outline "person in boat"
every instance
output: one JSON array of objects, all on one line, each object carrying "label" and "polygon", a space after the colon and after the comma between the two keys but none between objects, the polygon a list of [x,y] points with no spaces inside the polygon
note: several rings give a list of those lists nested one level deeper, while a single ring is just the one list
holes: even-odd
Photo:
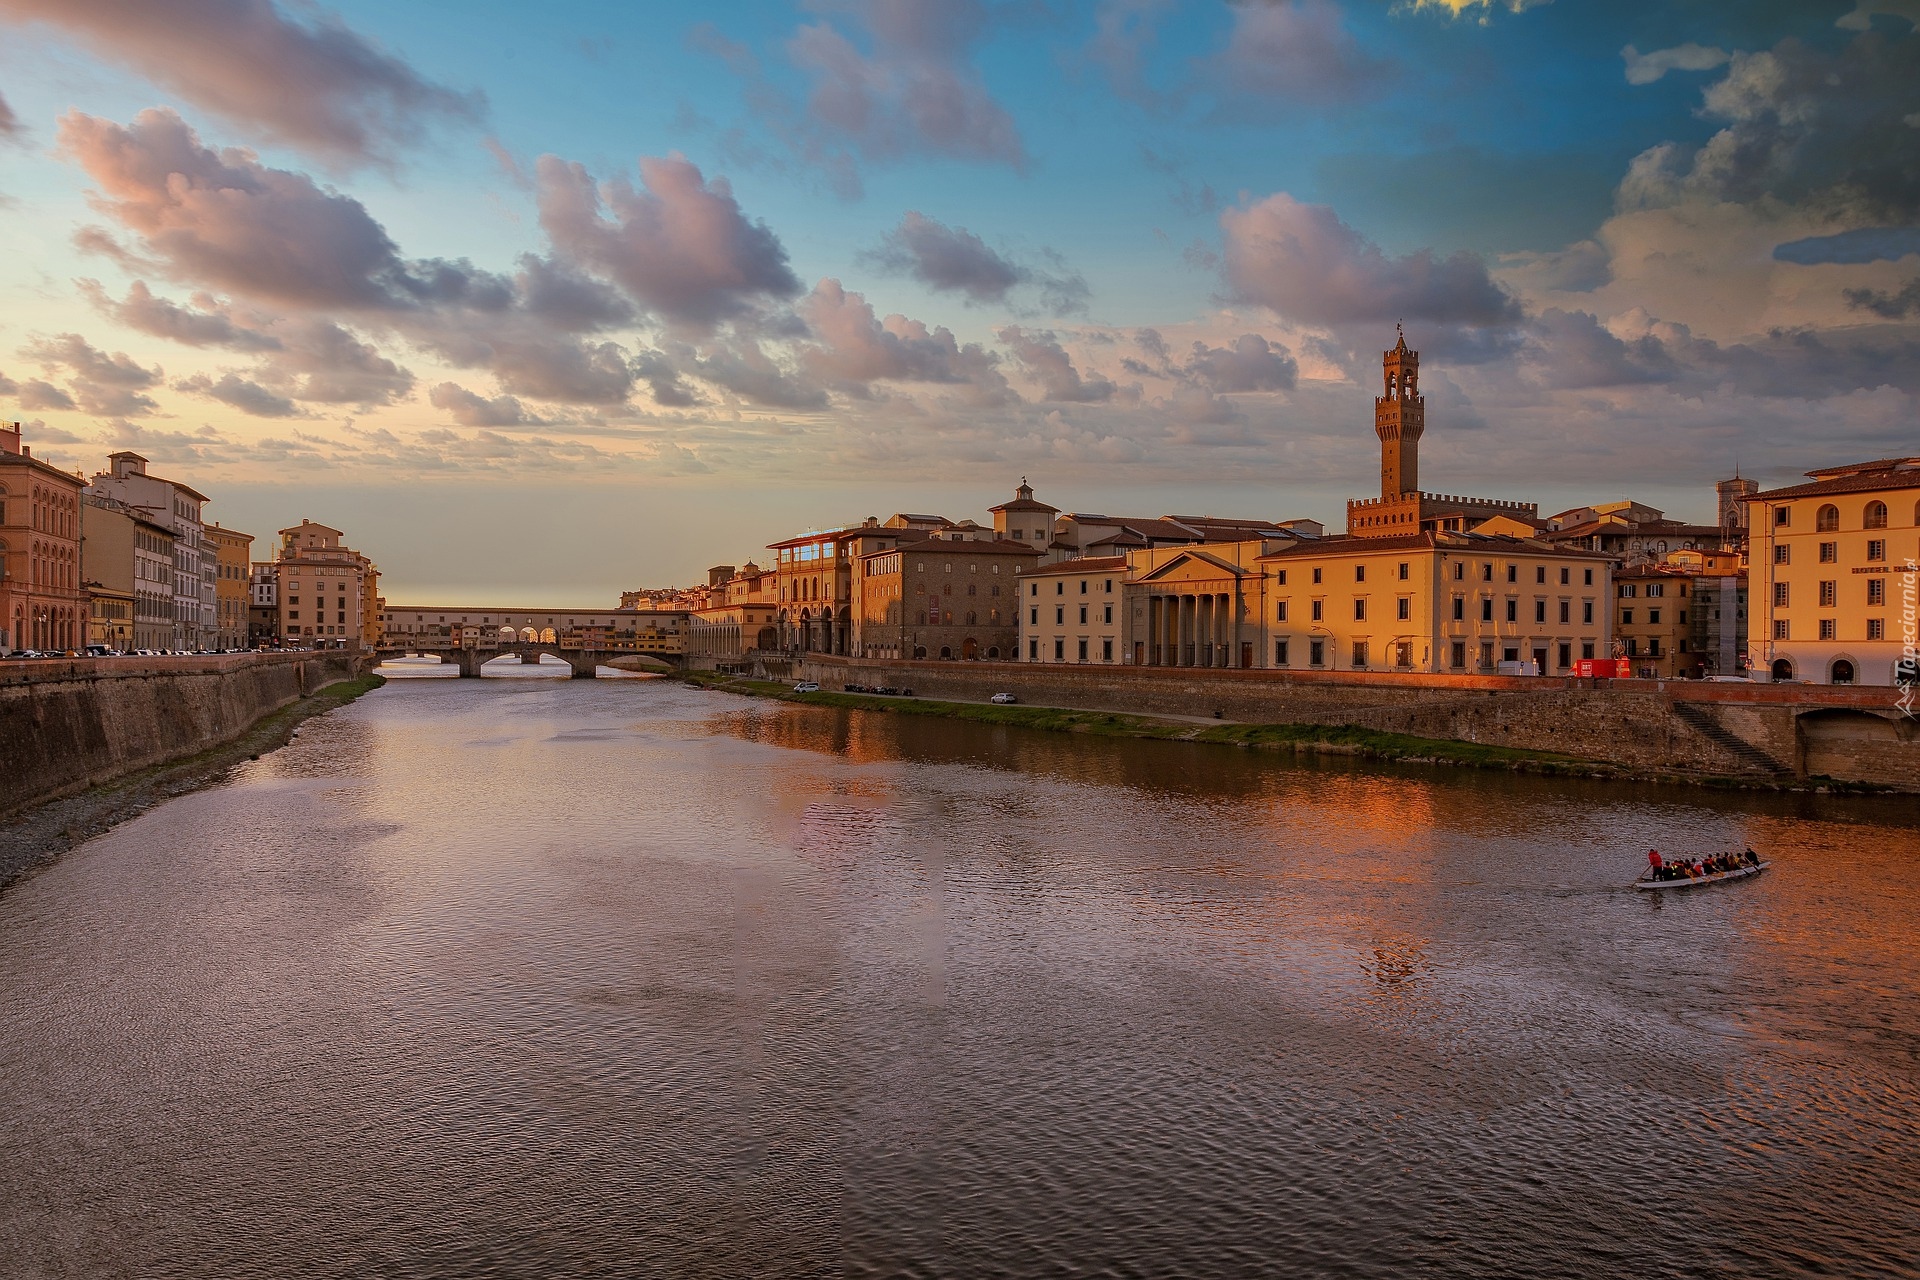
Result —
[{"label": "person in boat", "polygon": [[1748,866],[1758,866],[1761,860],[1757,852],[1749,846],[1744,853],[1744,860]]},{"label": "person in boat", "polygon": [[1648,856],[1650,870],[1649,868],[1648,878],[1656,881],[1663,880],[1668,878],[1662,856],[1657,850],[1650,850]]}]

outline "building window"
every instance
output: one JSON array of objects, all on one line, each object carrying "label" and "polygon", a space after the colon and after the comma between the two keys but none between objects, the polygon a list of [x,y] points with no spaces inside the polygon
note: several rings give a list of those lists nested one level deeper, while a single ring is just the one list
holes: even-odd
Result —
[{"label": "building window", "polygon": [[1309,651],[1309,663],[1311,667],[1324,667],[1324,641],[1318,639],[1310,640]]},{"label": "building window", "polygon": [[1103,622],[1107,624],[1111,624],[1113,620],[1113,606],[1110,604],[1104,606],[1103,614],[1104,612]]},{"label": "building window", "polygon": [[1482,568],[1482,581],[1489,582],[1493,581],[1493,565],[1490,563],[1483,563]]},{"label": "building window", "polygon": [[1630,608],[1622,608],[1620,615],[1620,621],[1622,626],[1629,626],[1634,624],[1634,610]]},{"label": "building window", "polygon": [[1411,598],[1403,596],[1398,598],[1397,605],[1397,619],[1403,621],[1409,620],[1411,616]]},{"label": "building window", "polygon": [[1486,641],[1480,644],[1479,665],[1483,668],[1490,668],[1494,666],[1494,647],[1492,642]]},{"label": "building window", "polygon": [[1584,571],[1583,585],[1593,585],[1593,570],[1587,567]]},{"label": "building window", "polygon": [[1570,602],[1562,599],[1559,603],[1559,614],[1558,621],[1562,624],[1570,624]]},{"label": "building window", "polygon": [[1583,659],[1592,659],[1595,655],[1595,647],[1594,642],[1583,642],[1581,648],[1581,655]]},{"label": "building window", "polygon": [[1819,639],[1825,641],[1835,640],[1837,631],[1836,620],[1829,618],[1821,618],[1819,622]]},{"label": "building window", "polygon": [[1881,562],[1886,559],[1885,540],[1876,539],[1868,541],[1867,546],[1866,559],[1870,562]]},{"label": "building window", "polygon": [[1109,638],[1102,641],[1102,661],[1111,663],[1113,659],[1113,640]]},{"label": "building window", "polygon": [[1064,650],[1065,642],[1063,638],[1056,638],[1054,641],[1054,661],[1064,661]]},{"label": "building window", "polygon": [[1493,621],[1493,600],[1489,597],[1481,599],[1481,621],[1485,622],[1489,622]]},{"label": "building window", "polygon": [[1888,519],[1888,508],[1884,502],[1873,501],[1866,506],[1863,517],[1863,529],[1883,529],[1887,527]]},{"label": "building window", "polygon": [[1820,563],[1837,563],[1837,542],[1820,542],[1818,558]]},{"label": "building window", "polygon": [[1517,570],[1518,566],[1511,563],[1507,565],[1507,573],[1506,578],[1509,583],[1517,582]]},{"label": "building window", "polygon": [[1773,586],[1773,606],[1780,608],[1789,607],[1790,601],[1790,583],[1776,582]]},{"label": "building window", "polygon": [[1536,599],[1535,606],[1535,619],[1536,623],[1544,623],[1546,619],[1547,602],[1543,599]]},{"label": "building window", "polygon": [[1086,625],[1087,621],[1087,607],[1083,605],[1079,607],[1079,621],[1080,625]]},{"label": "building window", "polygon": [[1773,638],[1778,641],[1790,640],[1790,624],[1788,620],[1776,619],[1773,624]]},{"label": "building window", "polygon": [[1455,595],[1452,599],[1452,619],[1457,622],[1464,621],[1464,607],[1465,601],[1463,596]]},{"label": "building window", "polygon": [[1056,606],[1056,625],[1064,625],[1064,606]]},{"label": "building window", "polygon": [[1839,515],[1837,507],[1831,504],[1825,504],[1819,508],[1816,514],[1816,532],[1823,532],[1837,531],[1839,523]]},{"label": "building window", "polygon": [[1826,580],[1819,582],[1819,608],[1832,608],[1836,606],[1837,600],[1837,581]]},{"label": "building window", "polygon": [[1287,585],[1287,569],[1281,569],[1276,572],[1276,581],[1277,585]]},{"label": "building window", "polygon": [[1030,596],[1037,596],[1038,592],[1038,582],[1030,584]]},{"label": "building window", "polygon": [[1088,594],[1088,580],[1080,580],[1080,594]]},{"label": "building window", "polygon": [[1405,562],[1398,563],[1398,576],[1399,580],[1405,581],[1409,579],[1409,564]]},{"label": "building window", "polygon": [[1322,567],[1315,567],[1312,571],[1312,579],[1313,583],[1318,584],[1322,582]]},{"label": "building window", "polygon": [[1039,661],[1039,642],[1036,638],[1029,641],[1029,656],[1031,661]]},{"label": "building window", "polygon": [[1354,601],[1354,621],[1366,621],[1366,601],[1363,597]]},{"label": "building window", "polygon": [[1566,585],[1570,583],[1570,572],[1569,568],[1565,566],[1561,566],[1559,570],[1559,584]]},{"label": "building window", "polygon": [[1562,642],[1558,646],[1557,650],[1558,666],[1561,670],[1571,666],[1571,643]]},{"label": "building window", "polygon": [[1455,562],[1454,567],[1454,580],[1459,581],[1464,579],[1464,562]]},{"label": "building window", "polygon": [[1867,632],[1865,637],[1870,641],[1878,641],[1884,639],[1884,620],[1879,618],[1871,618],[1866,621]]},{"label": "building window", "polygon": [[1078,661],[1085,662],[1088,658],[1088,641],[1083,638],[1078,640],[1077,645]]},{"label": "building window", "polygon": [[1056,581],[1056,595],[1064,595],[1064,580]]},{"label": "building window", "polygon": [[1275,665],[1281,667],[1289,666],[1289,641],[1285,639],[1275,640]]},{"label": "building window", "polygon": [[1884,605],[1886,583],[1884,579],[1870,579],[1867,584],[1867,604],[1872,605]]},{"label": "building window", "polygon": [[1323,610],[1324,602],[1321,600],[1315,600],[1311,602],[1310,613],[1312,621],[1319,621],[1323,620]]},{"label": "building window", "polygon": [[1460,641],[1456,641],[1451,643],[1450,656],[1450,666],[1456,669],[1464,669],[1466,665],[1466,644]]},{"label": "building window", "polygon": [[1790,564],[1790,554],[1791,548],[1790,544],[1775,544],[1773,551],[1773,563],[1777,565],[1785,565]]},{"label": "building window", "polygon": [[1506,602],[1506,621],[1510,623],[1517,622],[1518,604],[1517,599],[1509,598]]},{"label": "building window", "polygon": [[1276,621],[1284,622],[1288,620],[1288,601],[1279,601],[1276,606]]},{"label": "building window", "polygon": [[1648,619],[1649,625],[1658,625],[1661,621],[1661,610],[1657,609],[1649,609]]},{"label": "building window", "polygon": [[1355,567],[1355,582],[1365,582],[1365,564],[1357,564]]},{"label": "building window", "polygon": [[1351,654],[1352,658],[1351,665],[1356,668],[1363,668],[1369,666],[1369,646],[1366,640],[1354,640],[1352,644]]}]

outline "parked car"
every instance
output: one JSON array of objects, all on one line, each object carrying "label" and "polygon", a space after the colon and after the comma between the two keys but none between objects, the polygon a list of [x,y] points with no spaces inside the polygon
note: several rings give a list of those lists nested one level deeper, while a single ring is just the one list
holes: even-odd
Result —
[{"label": "parked car", "polygon": [[991,696],[990,702],[1003,705],[1013,704],[1018,701],[1017,696],[1009,692],[1000,692]]},{"label": "parked car", "polygon": [[108,646],[100,645],[88,645],[85,650],[87,656],[96,658],[118,656],[116,652]]},{"label": "parked car", "polygon": [[804,681],[795,685],[792,691],[796,693],[813,693],[821,691],[821,687],[817,682],[809,681]]},{"label": "parked car", "polygon": [[890,686],[879,686],[871,689],[870,692],[880,695],[889,696],[898,696],[899,690]]}]

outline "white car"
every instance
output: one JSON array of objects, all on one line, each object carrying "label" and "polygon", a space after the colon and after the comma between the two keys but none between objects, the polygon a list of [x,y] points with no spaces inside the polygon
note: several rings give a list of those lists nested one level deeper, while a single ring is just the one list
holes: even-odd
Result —
[{"label": "white car", "polygon": [[821,686],[816,682],[808,681],[804,681],[795,685],[792,691],[796,693],[809,693],[820,692]]},{"label": "white car", "polygon": [[1017,696],[1009,692],[1001,692],[993,695],[990,699],[991,703],[1004,705],[1017,703]]}]

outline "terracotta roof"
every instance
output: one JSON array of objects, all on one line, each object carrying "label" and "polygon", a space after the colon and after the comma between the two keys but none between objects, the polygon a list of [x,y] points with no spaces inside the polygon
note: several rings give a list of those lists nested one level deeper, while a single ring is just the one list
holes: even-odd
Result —
[{"label": "terracotta roof", "polygon": [[1113,557],[1087,557],[1059,562],[1051,565],[1034,565],[1018,570],[1022,576],[1043,576],[1061,574],[1104,572],[1125,569],[1130,563],[1125,556]]},{"label": "terracotta roof", "polygon": [[1907,465],[1886,470],[1849,473],[1749,495],[1744,500],[1750,502],[1764,502],[1825,495],[1920,488],[1920,465]]},{"label": "terracotta roof", "polygon": [[1015,499],[987,508],[991,512],[1020,511],[1033,510],[1051,513],[1058,512],[1059,508],[1031,499]]},{"label": "terracotta roof", "polygon": [[952,554],[976,554],[1038,556],[1042,554],[1040,548],[1028,543],[1005,540],[988,540],[928,538],[921,541],[904,543],[895,548],[866,553],[862,559],[905,552],[940,552]]},{"label": "terracotta roof", "polygon": [[1611,558],[1600,553],[1574,550],[1548,544],[1540,540],[1516,538],[1502,535],[1421,532],[1377,537],[1350,535],[1324,537],[1264,555],[1259,559],[1266,561],[1294,558],[1308,559],[1326,554],[1354,554],[1375,551],[1430,549],[1467,553],[1498,552],[1533,555],[1546,555],[1601,561]]}]

